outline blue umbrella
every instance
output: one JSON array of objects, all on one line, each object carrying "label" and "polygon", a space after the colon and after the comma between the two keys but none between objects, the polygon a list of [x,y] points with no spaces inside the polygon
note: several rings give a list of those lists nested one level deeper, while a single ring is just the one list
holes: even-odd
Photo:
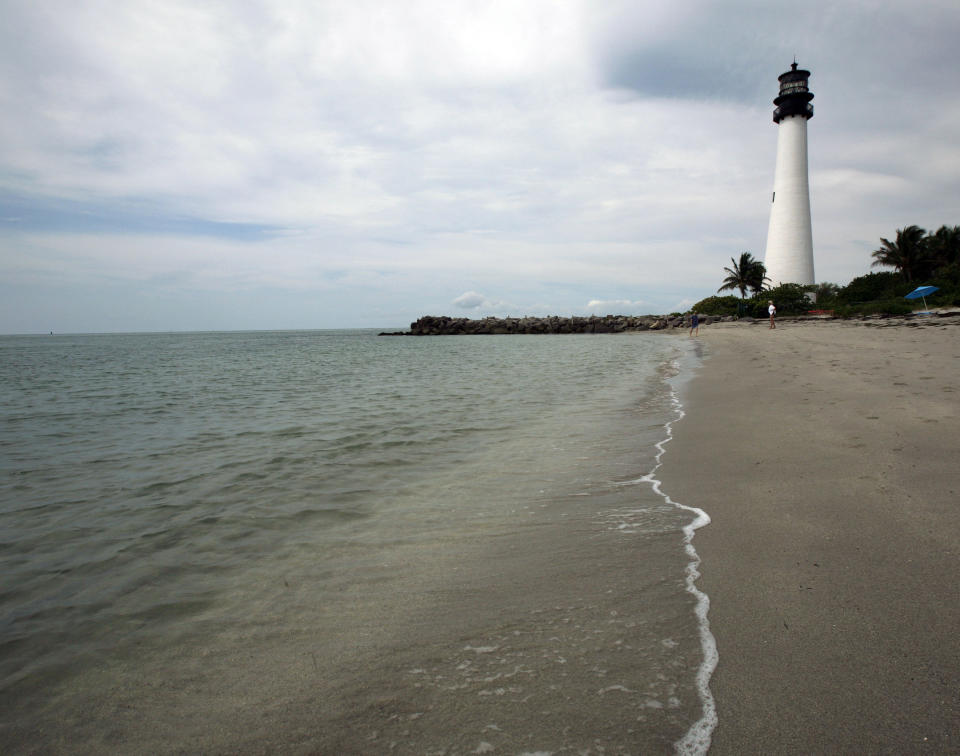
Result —
[{"label": "blue umbrella", "polygon": [[907,299],[923,298],[924,306],[925,311],[927,307],[925,300],[925,296],[933,293],[939,289],[939,287],[927,285],[929,286],[921,286],[904,296]]}]

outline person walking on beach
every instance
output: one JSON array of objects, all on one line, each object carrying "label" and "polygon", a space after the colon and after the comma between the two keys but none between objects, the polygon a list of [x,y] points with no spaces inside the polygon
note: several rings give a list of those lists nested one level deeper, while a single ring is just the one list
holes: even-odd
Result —
[{"label": "person walking on beach", "polygon": [[699,335],[699,318],[696,312],[691,312],[690,329],[690,336]]},{"label": "person walking on beach", "polygon": [[769,329],[775,329],[775,319],[776,309],[774,304],[772,300],[768,300],[768,310],[770,322]]}]

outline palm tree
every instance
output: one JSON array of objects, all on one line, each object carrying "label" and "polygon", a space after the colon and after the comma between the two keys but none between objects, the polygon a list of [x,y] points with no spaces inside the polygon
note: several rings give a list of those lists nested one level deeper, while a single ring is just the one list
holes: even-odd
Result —
[{"label": "palm tree", "polygon": [[834,283],[826,282],[822,282],[811,287],[814,297],[813,301],[818,303],[827,302],[835,299],[840,290],[840,286]]},{"label": "palm tree", "polygon": [[771,280],[766,274],[766,269],[764,263],[754,260],[751,265],[748,277],[748,287],[752,292],[755,297],[758,294],[766,287],[765,283]]},{"label": "palm tree", "polygon": [[881,247],[873,252],[874,261],[870,267],[883,266],[892,267],[900,271],[907,282],[913,281],[915,277],[922,277],[929,267],[927,249],[924,242],[925,230],[915,225],[911,225],[896,231],[896,240],[892,242],[885,238],[881,238]]},{"label": "palm tree", "polygon": [[732,267],[725,267],[724,271],[728,274],[718,292],[736,289],[740,291],[741,297],[745,298],[748,289],[758,293],[763,287],[764,281],[768,280],[765,267],[760,261],[755,260],[750,252],[741,252],[739,263],[731,257]]},{"label": "palm tree", "polygon": [[944,224],[933,234],[926,237],[925,242],[933,264],[938,268],[944,267],[955,263],[960,262],[960,226],[949,227]]}]

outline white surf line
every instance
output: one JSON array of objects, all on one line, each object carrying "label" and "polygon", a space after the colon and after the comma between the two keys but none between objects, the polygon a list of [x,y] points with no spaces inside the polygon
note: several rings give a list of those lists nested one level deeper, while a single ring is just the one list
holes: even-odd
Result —
[{"label": "white surf line", "polygon": [[693,536],[696,530],[710,523],[710,517],[705,511],[674,501],[661,490],[661,481],[654,476],[661,466],[666,444],[672,440],[672,426],[686,415],[675,389],[671,386],[670,400],[678,416],[665,424],[666,438],[655,444],[657,450],[655,467],[639,480],[650,483],[653,490],[672,506],[690,511],[696,515],[695,519],[683,528],[685,549],[690,559],[686,569],[686,590],[696,598],[695,613],[699,621],[699,630],[703,659],[696,676],[697,685],[702,704],[703,713],[701,718],[691,726],[685,735],[674,744],[677,754],[684,756],[701,756],[709,750],[712,734],[718,722],[715,704],[709,684],[718,661],[718,654],[715,639],[710,630],[708,616],[710,601],[708,596],[695,585],[700,575],[698,568],[701,561],[692,543]]}]

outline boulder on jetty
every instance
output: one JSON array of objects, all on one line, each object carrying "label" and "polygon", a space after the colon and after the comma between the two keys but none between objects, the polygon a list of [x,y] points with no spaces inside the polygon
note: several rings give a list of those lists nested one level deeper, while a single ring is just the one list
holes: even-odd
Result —
[{"label": "boulder on jetty", "polygon": [[[423,316],[411,324],[409,332],[398,332],[384,335],[457,335],[610,333],[649,331],[691,327],[689,315],[665,316],[648,315],[642,316],[608,315],[604,316],[566,317],[552,316],[540,317],[504,318],[487,317],[482,319],[454,318],[446,316]],[[715,316],[700,316],[700,323],[705,325],[714,322],[734,319]]]}]

